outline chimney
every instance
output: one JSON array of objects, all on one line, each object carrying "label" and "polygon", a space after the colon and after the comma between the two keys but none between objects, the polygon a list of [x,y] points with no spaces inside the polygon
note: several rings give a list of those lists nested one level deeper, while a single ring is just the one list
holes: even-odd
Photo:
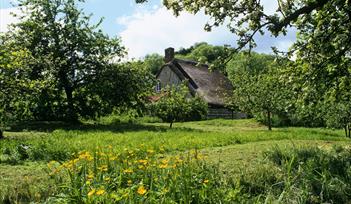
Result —
[{"label": "chimney", "polygon": [[170,47],[166,49],[165,50],[165,56],[164,60],[166,64],[167,63],[173,60],[174,58],[174,48]]}]

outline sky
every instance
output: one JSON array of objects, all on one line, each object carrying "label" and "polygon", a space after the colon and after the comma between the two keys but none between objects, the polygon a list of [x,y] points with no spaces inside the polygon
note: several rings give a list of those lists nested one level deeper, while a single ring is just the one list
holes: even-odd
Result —
[{"label": "sky", "polygon": [[[142,4],[136,4],[134,0],[87,0],[82,6],[85,13],[93,15],[92,21],[96,22],[102,17],[104,20],[101,26],[103,31],[112,37],[121,37],[123,45],[127,48],[129,58],[139,59],[148,54],[155,53],[163,55],[165,47],[173,47],[176,49],[189,47],[197,42],[205,42],[215,45],[221,45],[228,44],[234,47],[236,46],[236,38],[225,26],[221,26],[209,32],[204,31],[204,25],[210,18],[203,13],[199,13],[195,15],[183,12],[179,17],[175,17],[171,12],[162,6],[161,0],[150,0],[146,3]],[[268,34],[261,36],[255,38],[258,45],[255,51],[266,53],[271,53],[271,47],[274,46],[281,50],[286,51],[291,44],[295,41],[296,32],[292,29],[287,35],[279,38],[272,37]],[[0,0],[0,32],[6,32],[8,28],[7,24],[19,22],[18,20],[11,16],[10,12],[18,13],[19,9],[10,4],[15,0]],[[266,12],[273,12],[276,5],[270,0],[263,0],[264,8]]]}]

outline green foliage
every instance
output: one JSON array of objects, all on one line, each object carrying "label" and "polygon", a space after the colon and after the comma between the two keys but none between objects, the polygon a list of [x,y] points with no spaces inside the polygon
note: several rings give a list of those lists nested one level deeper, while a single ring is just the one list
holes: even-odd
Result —
[{"label": "green foliage", "polygon": [[0,58],[0,133],[2,137],[2,128],[5,128],[9,124],[21,120],[27,119],[32,117],[32,114],[30,110],[35,104],[33,103],[41,89],[47,85],[46,80],[34,79],[30,79],[30,67],[27,65],[34,60],[29,50],[19,47],[8,41],[8,39],[4,36],[0,36]]},{"label": "green foliage", "polygon": [[203,64],[208,64],[210,65],[210,69],[216,69],[220,71],[225,74],[226,74],[226,70],[225,68],[226,66],[224,62],[232,52],[233,51],[230,47],[226,46],[216,46],[210,45],[204,42],[200,43],[197,43],[189,48],[182,48],[178,51],[175,53],[181,58],[183,58],[196,61]]},{"label": "green foliage", "polygon": [[187,86],[183,84],[184,85],[178,86],[167,87],[161,91],[160,98],[159,100],[150,105],[151,113],[160,118],[165,122],[170,123],[170,127],[172,127],[173,122],[185,121],[194,120],[200,120],[204,119],[207,115],[207,105],[200,97],[196,96],[192,97]]},{"label": "green foliage", "polygon": [[[85,15],[79,7],[79,3],[84,2],[83,0],[69,0],[59,1],[43,0],[37,1],[19,0],[23,14],[21,22],[14,25],[12,30],[6,34],[6,40],[1,43],[5,45],[12,44],[24,50],[28,50],[34,60],[27,64],[29,74],[27,79],[34,80],[47,80],[48,82],[45,87],[34,101],[36,104],[32,107],[31,111],[36,119],[45,120],[55,120],[60,119],[76,121],[80,117],[92,117],[97,114],[99,105],[105,105],[100,96],[94,94],[99,82],[104,74],[111,71],[111,61],[118,61],[125,52],[118,39],[112,39],[107,36],[100,30],[98,30],[99,24],[91,25],[89,16]],[[34,102],[30,100],[24,100],[27,102]]]},{"label": "green foliage", "polygon": [[46,169],[46,165],[42,163],[30,163],[28,162],[22,165],[11,166],[7,165],[0,165],[0,174],[1,178],[0,187],[0,203],[29,203],[33,202],[40,203],[46,202],[50,203],[48,198],[52,195],[57,192],[57,187],[53,181],[48,177]]},{"label": "green foliage", "polygon": [[[258,34],[262,35],[267,31],[276,36],[286,34],[289,27],[294,25],[303,35],[307,33],[314,37],[309,41],[304,41],[316,46],[316,48],[321,45],[323,46],[327,44],[333,45],[325,42],[338,42],[332,46],[338,51],[342,51],[344,46],[349,48],[349,33],[350,19],[349,10],[351,3],[345,0],[330,1],[326,0],[314,1],[315,0],[301,1],[281,1],[277,0],[269,6],[276,5],[272,10],[267,10],[264,2],[247,0],[241,1],[203,0],[181,0],[177,1],[169,0],[164,0],[163,3],[167,8],[173,11],[176,16],[183,11],[187,11],[191,13],[196,13],[204,11],[207,15],[211,16],[211,20],[205,26],[205,30],[210,31],[215,27],[227,24],[229,30],[239,38],[237,40],[239,48],[247,47],[251,48],[255,46],[254,36]],[[317,49],[312,52],[316,55],[321,50]],[[139,0],[135,2],[142,3],[148,1],[146,0]],[[327,32],[323,32],[327,28],[331,28]],[[329,51],[336,53],[334,49]],[[347,53],[341,53],[343,57]]]},{"label": "green foliage", "polygon": [[[205,164],[203,160],[204,156],[196,152],[183,155],[171,156],[163,156],[162,146],[156,150],[143,147],[136,149],[127,149],[117,154],[107,148],[104,150],[96,150],[93,154],[86,151],[81,152],[75,159],[66,162],[61,165],[56,162],[49,162],[50,174],[58,181],[59,186],[65,186],[61,191],[61,195],[68,201],[80,203],[122,203],[126,202],[135,203],[141,202],[162,203],[177,203],[181,202],[190,203],[205,203],[217,202],[226,197],[226,186],[220,178],[218,169]],[[67,181],[65,177],[69,178]]]},{"label": "green foliage", "polygon": [[[288,202],[297,201],[305,203],[322,203],[327,202],[344,203],[350,201],[351,184],[351,175],[350,162],[351,154],[350,150],[339,146],[327,151],[317,148],[307,148],[288,150],[283,150],[279,148],[276,148],[266,153],[267,156],[282,172],[280,184],[272,188],[269,193],[271,197],[281,200],[283,202]],[[268,181],[265,185],[270,185],[274,183]]]},{"label": "green foliage", "polygon": [[242,111],[263,120],[271,130],[273,114],[282,118],[287,117],[287,113],[290,100],[290,95],[289,90],[285,87],[284,80],[281,79],[281,66],[273,60],[273,56],[253,53],[249,54],[241,53],[229,63],[227,69],[234,88],[233,96],[231,100],[232,106],[237,107]]},{"label": "green foliage", "polygon": [[[143,110],[145,110],[146,99],[152,92],[155,81],[154,77],[147,67],[144,66],[142,62],[129,62],[118,65],[110,65],[110,67],[102,76],[100,80],[96,83],[92,84],[92,92],[100,97],[105,104],[105,113],[112,113],[113,108],[126,109],[132,109],[137,110],[139,116],[141,115]],[[100,105],[100,107],[95,107],[96,110],[104,110],[100,103],[95,105]]]},{"label": "green foliage", "polygon": [[156,75],[159,71],[164,63],[164,59],[161,55],[157,54],[148,54],[150,55],[146,55],[143,61],[143,65],[145,66],[147,70],[150,70],[153,75]]},{"label": "green foliage", "polygon": [[[193,170],[195,177],[188,181],[198,181],[195,179],[207,177],[230,183],[231,170],[236,172],[233,185],[229,186],[225,183],[220,186],[218,190],[225,190],[225,198],[231,203],[252,203],[258,200],[263,203],[265,198],[278,200],[282,190],[278,189],[270,194],[266,194],[272,187],[279,186],[287,175],[283,175],[276,165],[271,163],[266,159],[260,160],[261,152],[275,144],[279,144],[284,148],[301,144],[308,145],[308,149],[316,145],[328,148],[333,144],[348,145],[349,139],[343,137],[343,130],[333,130],[321,128],[277,128],[270,132],[264,131],[265,127],[253,119],[237,120],[227,120],[221,119],[179,123],[174,123],[174,128],[170,129],[163,123],[154,123],[148,124],[142,123],[143,118],[134,118],[130,121],[130,117],[109,116],[98,121],[85,121],[79,125],[68,123],[47,122],[23,124],[21,129],[12,129],[20,132],[6,132],[6,139],[0,142],[0,156],[1,160],[0,169],[0,202],[8,202],[12,203],[21,202],[63,203],[66,198],[58,194],[57,188],[62,187],[49,178],[44,170],[47,162],[54,160],[61,164],[76,159],[79,155],[78,151],[87,150],[93,156],[97,149],[106,154],[105,156],[95,155],[103,159],[96,161],[103,165],[107,162],[106,157],[110,144],[112,147],[111,151],[114,156],[120,154],[121,158],[125,158],[126,150],[146,149],[153,149],[155,154],[150,160],[159,162],[180,154],[184,155],[184,162],[187,158],[187,151],[194,149],[199,149],[207,155],[205,165],[211,169],[215,163],[214,171],[207,171],[208,168],[198,168],[189,165],[185,170]],[[103,178],[94,177],[97,191],[100,184],[104,186]],[[13,164],[5,159],[11,154],[16,160]],[[137,181],[134,189],[126,189],[135,194],[139,186]],[[144,154],[135,154],[133,158],[145,159]],[[69,177],[63,175],[64,183],[70,184]],[[118,175],[111,172],[103,172],[99,175]],[[177,189],[186,189],[185,185],[171,187]],[[218,170],[226,170],[226,174],[222,176]],[[209,196],[219,192],[214,189],[210,194],[205,194]],[[137,169],[139,165],[132,162],[131,166]],[[77,179],[76,183],[83,185],[82,181]],[[126,164],[112,167],[117,169]],[[245,175],[245,178],[239,180],[240,175]],[[195,182],[189,186],[198,187]],[[145,176],[141,171],[136,175]],[[197,192],[196,188],[188,192]],[[253,169],[247,173],[246,169]],[[60,191],[69,192],[61,188]],[[206,162],[213,161],[212,165]],[[179,177],[180,182],[185,181]],[[51,197],[55,194],[59,197]],[[78,193],[70,191],[71,194]],[[94,170],[90,165],[89,169]],[[22,151],[27,146],[26,151]],[[28,154],[29,158],[25,159]],[[115,183],[119,183],[118,179]]]},{"label": "green foliage", "polygon": [[[235,51],[245,48],[251,49],[255,47],[255,38],[256,34],[264,35],[267,31],[275,36],[285,35],[292,26],[297,32],[297,40],[284,56],[288,59],[297,59],[287,65],[292,69],[286,75],[286,81],[296,101],[288,107],[295,109],[289,113],[293,124],[297,125],[314,126],[350,127],[350,117],[348,104],[351,104],[351,97],[347,94],[351,92],[351,60],[350,56],[351,44],[351,1],[345,0],[337,0],[333,1],[323,0],[287,1],[275,0],[271,5],[277,5],[273,10],[267,8],[264,2],[248,0],[238,1],[208,0],[181,0],[177,1],[171,0],[164,0],[163,4],[177,16],[183,11],[193,13],[204,12],[212,18],[205,26],[205,30],[210,31],[215,27],[227,24],[230,31],[238,37],[237,43],[238,47]],[[273,48],[274,52],[282,54],[277,48]],[[182,50],[182,52],[188,54],[191,50]],[[137,0],[139,4],[148,0]],[[342,117],[338,117],[341,112]],[[236,57],[232,54],[232,58]]]}]

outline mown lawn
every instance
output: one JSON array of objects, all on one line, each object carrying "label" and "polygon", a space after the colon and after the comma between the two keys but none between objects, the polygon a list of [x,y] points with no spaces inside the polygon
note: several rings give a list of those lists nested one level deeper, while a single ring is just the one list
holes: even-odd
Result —
[{"label": "mown lawn", "polygon": [[5,133],[6,140],[0,141],[0,202],[13,201],[42,201],[58,189],[48,175],[46,164],[51,160],[64,161],[71,159],[73,155],[83,150],[93,151],[98,147],[103,149],[110,145],[115,153],[127,149],[137,148],[141,146],[154,149],[162,149],[167,154],[171,155],[196,149],[206,155],[206,160],[211,164],[217,165],[224,174],[237,177],[254,172],[256,168],[261,167],[267,164],[264,152],[277,147],[284,149],[306,147],[319,147],[323,149],[329,149],[333,146],[338,145],[345,146],[349,145],[350,140],[345,138],[342,130],[334,130],[319,128],[301,128],[297,127],[281,128],[275,128],[271,131],[266,130],[266,127],[250,119],[240,120],[212,120],[195,122],[175,123],[172,129],[168,128],[168,124],[158,123],[150,123],[143,121],[125,121],[110,117],[98,122],[88,121],[78,125],[73,125],[58,123],[38,123],[19,126]]}]

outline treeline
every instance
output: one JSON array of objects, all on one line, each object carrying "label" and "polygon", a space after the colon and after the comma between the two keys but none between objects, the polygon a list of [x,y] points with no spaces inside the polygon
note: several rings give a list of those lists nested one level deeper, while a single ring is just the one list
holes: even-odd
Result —
[{"label": "treeline", "polygon": [[[351,79],[347,77],[333,78],[326,73],[317,75],[317,73],[312,72],[311,65],[300,60],[293,60],[284,56],[263,54],[253,52],[243,51],[235,53],[234,49],[227,46],[213,46],[206,43],[198,43],[188,48],[181,48],[176,53],[178,58],[187,59],[209,64],[211,69],[217,69],[227,76],[231,81],[234,88],[233,95],[228,97],[227,103],[229,108],[247,113],[249,116],[254,117],[266,124],[270,130],[274,126],[293,126],[316,127],[344,128],[346,136],[350,136],[351,110]],[[150,58],[154,60],[158,58],[158,63],[162,63],[162,56],[154,54],[145,57],[146,66],[150,61]]]},{"label": "treeline", "polygon": [[[80,0],[51,1],[47,0],[19,0],[23,15],[20,22],[12,26],[9,32],[0,34],[0,127],[4,127],[17,121],[26,120],[59,120],[75,122],[82,118],[94,118],[112,113],[116,109],[134,108],[141,114],[146,107],[147,97],[151,95],[155,84],[155,77],[163,63],[163,57],[152,53],[142,60],[129,62],[121,61],[127,52],[119,39],[109,37],[99,29],[99,24],[90,24],[90,16],[85,14],[79,7]],[[344,128],[346,135],[350,136],[351,124],[351,61],[347,52],[336,56],[328,49],[324,49],[324,54],[310,52],[309,48],[319,50],[305,39],[308,33],[299,37],[299,42],[307,42],[307,49],[298,49],[298,43],[294,53],[295,58],[280,55],[268,55],[245,51],[238,52],[229,46],[212,46],[205,43],[198,43],[188,48],[179,49],[176,53],[176,57],[189,59],[209,64],[211,69],[217,69],[223,73],[231,80],[234,87],[233,95],[228,97],[228,107],[248,114],[267,124],[270,130],[273,125],[297,125],[302,126]]]}]

